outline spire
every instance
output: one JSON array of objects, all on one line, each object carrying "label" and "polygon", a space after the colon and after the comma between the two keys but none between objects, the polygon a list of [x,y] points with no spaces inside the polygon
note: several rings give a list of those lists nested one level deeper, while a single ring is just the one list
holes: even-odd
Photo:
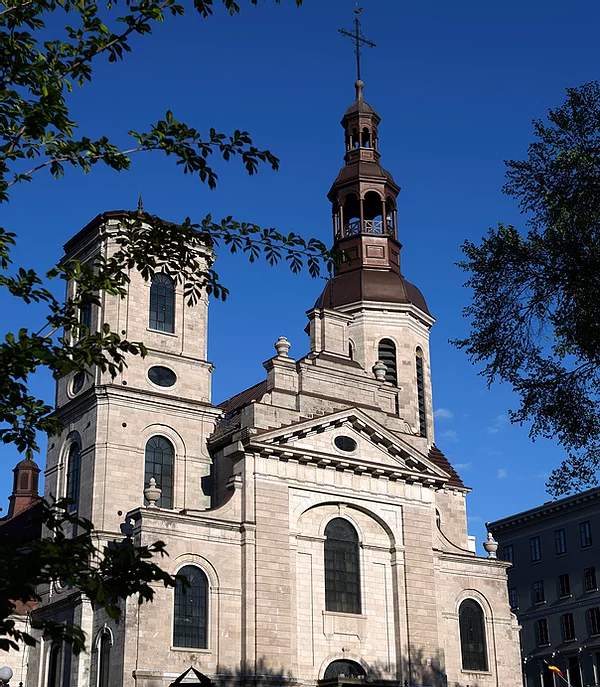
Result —
[{"label": "spire", "polygon": [[138,202],[137,213],[138,217],[142,217],[144,216],[143,203],[142,195],[140,194]]}]

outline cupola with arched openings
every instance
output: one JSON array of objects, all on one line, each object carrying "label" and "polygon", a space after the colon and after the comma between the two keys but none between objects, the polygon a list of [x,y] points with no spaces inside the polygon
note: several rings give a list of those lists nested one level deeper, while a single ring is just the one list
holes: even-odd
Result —
[{"label": "cupola with arched openings", "polygon": [[400,189],[389,172],[381,166],[378,126],[381,120],[378,114],[363,98],[364,83],[359,80],[355,83],[356,99],[340,120],[345,132],[345,163],[327,195],[332,205],[334,244],[338,256],[335,266],[335,275],[325,288],[321,301],[331,308],[360,300],[403,303],[412,303],[429,315],[427,305],[419,290],[403,278],[400,268],[400,245],[398,233],[397,200]]}]

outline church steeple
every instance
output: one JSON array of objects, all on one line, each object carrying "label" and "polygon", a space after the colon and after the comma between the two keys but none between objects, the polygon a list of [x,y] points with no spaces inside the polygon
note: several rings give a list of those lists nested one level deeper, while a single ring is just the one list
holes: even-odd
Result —
[{"label": "church steeple", "polygon": [[[345,164],[334,183],[328,195],[333,207],[334,241],[340,251],[346,251],[345,260],[339,266],[340,271],[360,267],[355,258],[360,258],[360,265],[365,266],[389,267],[393,265],[399,268],[399,249],[396,210],[396,201],[400,188],[389,173],[380,164],[378,128],[381,119],[375,110],[364,100],[363,93],[364,83],[359,79],[356,83],[356,100],[347,110],[341,122],[345,132]],[[356,239],[364,236],[381,237],[379,250],[368,252],[364,241]],[[394,245],[386,246],[390,239]]]},{"label": "church steeple", "polygon": [[375,110],[363,98],[364,83],[360,79],[355,82],[356,99],[345,113],[341,121],[345,134],[345,163],[327,195],[332,204],[334,247],[338,252],[334,278],[328,283],[321,301],[326,308],[362,300],[412,303],[427,313],[425,301],[418,289],[404,280],[400,270],[400,248],[396,203],[400,189],[389,172],[381,166],[378,129],[381,119]]}]

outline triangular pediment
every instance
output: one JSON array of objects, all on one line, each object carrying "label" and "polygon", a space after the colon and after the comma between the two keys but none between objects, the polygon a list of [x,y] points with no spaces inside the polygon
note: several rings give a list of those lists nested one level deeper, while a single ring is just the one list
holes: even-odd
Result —
[{"label": "triangular pediment", "polygon": [[276,453],[288,459],[309,460],[325,467],[342,466],[363,472],[390,473],[396,478],[439,483],[447,482],[450,476],[409,443],[391,432],[361,410],[353,408],[306,420],[284,427],[254,435],[250,442],[253,447],[267,454]]}]

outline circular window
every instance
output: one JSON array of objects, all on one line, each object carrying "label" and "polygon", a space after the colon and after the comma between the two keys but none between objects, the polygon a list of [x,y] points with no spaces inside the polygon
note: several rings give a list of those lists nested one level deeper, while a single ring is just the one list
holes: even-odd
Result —
[{"label": "circular window", "polygon": [[334,442],[335,446],[339,449],[346,452],[352,452],[356,450],[357,444],[355,440],[350,437],[343,435],[335,437]]},{"label": "circular window", "polygon": [[85,373],[81,371],[75,374],[72,381],[72,394],[78,394],[84,386],[85,380]]},{"label": "circular window", "polygon": [[159,386],[164,387],[171,387],[176,383],[177,379],[176,374],[169,368],[162,366],[154,366],[149,369],[148,374],[150,381]]}]

